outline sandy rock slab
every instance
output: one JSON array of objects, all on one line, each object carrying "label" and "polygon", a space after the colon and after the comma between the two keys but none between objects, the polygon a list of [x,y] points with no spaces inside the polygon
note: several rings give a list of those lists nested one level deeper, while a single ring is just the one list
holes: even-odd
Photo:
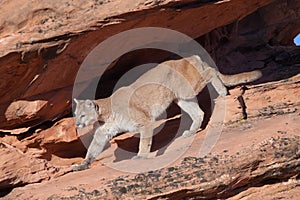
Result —
[{"label": "sandy rock slab", "polygon": [[295,137],[277,138],[272,137],[263,141],[257,145],[253,145],[247,148],[243,149],[231,156],[227,155],[211,154],[203,158],[191,157],[184,158],[180,165],[130,176],[121,176],[115,179],[107,181],[106,185],[89,192],[85,191],[81,191],[76,195],[68,197],[60,197],[57,195],[52,195],[47,199],[82,199],[86,198],[101,199],[179,199],[221,199],[231,197],[243,191],[263,185],[274,184],[283,182],[293,178],[295,183],[293,187],[298,187],[296,183],[299,178],[300,168],[300,153],[299,148],[300,136],[293,136]]}]

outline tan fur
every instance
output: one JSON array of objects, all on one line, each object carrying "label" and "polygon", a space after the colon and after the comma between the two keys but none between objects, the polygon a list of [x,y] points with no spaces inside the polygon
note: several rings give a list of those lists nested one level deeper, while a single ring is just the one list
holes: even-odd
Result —
[{"label": "tan fur", "polygon": [[200,128],[203,118],[204,113],[199,107],[195,96],[210,82],[219,94],[224,97],[227,93],[227,90],[223,83],[230,86],[255,80],[261,76],[260,72],[256,71],[234,75],[223,75],[203,61],[197,56],[192,56],[184,59],[178,60],[167,61],[148,71],[129,86],[118,89],[113,95],[108,98],[91,101],[92,100],[80,100],[74,99],[77,105],[75,110],[76,120],[76,126],[80,128],[98,121],[103,123],[96,131],[92,142],[89,148],[85,159],[82,164],[72,166],[72,170],[80,170],[88,168],[90,164],[102,151],[106,143],[117,134],[126,131],[138,131],[140,134],[140,142],[138,155],[134,158],[146,158],[151,148],[153,129],[153,124],[157,118],[161,115],[173,101],[190,116],[193,122],[189,130],[184,131],[183,136],[187,137],[196,133]]}]

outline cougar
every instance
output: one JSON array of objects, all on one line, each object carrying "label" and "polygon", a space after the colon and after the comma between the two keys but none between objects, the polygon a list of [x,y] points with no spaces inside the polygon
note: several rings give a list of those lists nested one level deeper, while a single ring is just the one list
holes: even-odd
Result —
[{"label": "cougar", "polygon": [[225,96],[227,92],[226,86],[232,86],[253,81],[261,77],[261,72],[257,70],[233,75],[224,75],[201,60],[199,56],[195,55],[190,57],[177,60],[172,60],[164,62],[146,72],[142,75],[133,83],[129,86],[123,87],[115,91],[110,97],[96,100],[83,100],[73,99],[76,104],[75,115],[75,124],[77,128],[82,128],[96,122],[100,124],[96,130],[92,141],[89,147],[85,158],[81,164],[72,165],[72,170],[82,170],[87,169],[94,160],[103,150],[106,144],[115,136],[120,133],[136,131],[140,133],[139,151],[133,159],[146,158],[150,151],[155,120],[163,113],[172,102],[174,102],[191,117],[192,123],[189,130],[183,132],[184,137],[191,136],[200,130],[204,114],[197,102],[196,95],[210,82],[220,96]]}]

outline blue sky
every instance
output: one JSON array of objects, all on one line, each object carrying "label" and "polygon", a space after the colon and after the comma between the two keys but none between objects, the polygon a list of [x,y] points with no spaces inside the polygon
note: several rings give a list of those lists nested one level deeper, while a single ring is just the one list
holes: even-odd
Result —
[{"label": "blue sky", "polygon": [[300,46],[300,32],[294,39],[294,43],[298,46]]}]

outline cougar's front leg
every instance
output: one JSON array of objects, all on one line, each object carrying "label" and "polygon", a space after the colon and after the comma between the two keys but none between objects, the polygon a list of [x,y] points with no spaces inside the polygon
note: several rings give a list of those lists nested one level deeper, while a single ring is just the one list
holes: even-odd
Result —
[{"label": "cougar's front leg", "polygon": [[153,129],[153,124],[151,124],[150,126],[144,127],[140,129],[140,135],[139,150],[137,156],[134,156],[133,159],[147,158],[151,148],[152,143]]},{"label": "cougar's front leg", "polygon": [[87,169],[90,165],[95,159],[103,150],[105,146],[108,142],[111,139],[106,136],[108,135],[101,127],[97,129],[94,135],[94,137],[89,147],[85,158],[82,162],[81,164],[76,164],[71,166],[71,169],[74,171],[78,171]]}]

